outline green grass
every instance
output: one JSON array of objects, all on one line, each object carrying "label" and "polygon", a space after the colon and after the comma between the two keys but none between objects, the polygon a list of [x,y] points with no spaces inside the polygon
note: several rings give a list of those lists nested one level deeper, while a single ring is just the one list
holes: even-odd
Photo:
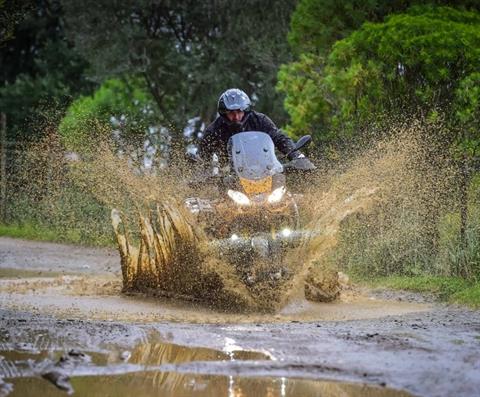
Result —
[{"label": "green grass", "polygon": [[20,238],[32,240],[49,241],[61,241],[63,237],[54,231],[38,227],[30,224],[16,225],[8,225],[0,224],[0,236],[5,236],[15,238]]},{"label": "green grass", "polygon": [[442,301],[461,304],[476,308],[480,308],[480,282],[470,282],[460,278],[454,277],[424,276],[415,276],[411,277],[403,276],[391,276],[372,279],[357,278],[357,281],[370,287],[382,287],[391,289],[404,290],[423,293],[430,293],[434,294]]},{"label": "green grass", "polygon": [[31,224],[11,225],[0,224],[0,236],[25,239],[30,240],[54,242],[99,246],[114,246],[114,243],[112,239],[105,238],[98,238],[92,241],[82,236],[80,232],[76,230],[60,231]]},{"label": "green grass", "polygon": [[470,287],[457,292],[452,297],[454,302],[464,304],[471,306],[475,308],[480,308],[480,283],[478,282]]}]

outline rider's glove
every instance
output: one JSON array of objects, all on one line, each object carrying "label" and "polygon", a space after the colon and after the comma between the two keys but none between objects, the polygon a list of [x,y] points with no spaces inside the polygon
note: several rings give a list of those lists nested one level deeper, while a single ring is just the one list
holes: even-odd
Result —
[{"label": "rider's glove", "polygon": [[288,158],[290,161],[295,159],[304,158],[305,158],[305,155],[299,151],[295,151],[291,153],[290,153],[288,157]]}]

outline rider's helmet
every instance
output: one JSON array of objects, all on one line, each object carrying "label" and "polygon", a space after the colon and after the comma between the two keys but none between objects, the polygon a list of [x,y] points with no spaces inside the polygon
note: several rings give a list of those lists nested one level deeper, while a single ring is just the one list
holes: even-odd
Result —
[{"label": "rider's helmet", "polygon": [[228,111],[235,110],[240,110],[246,112],[250,111],[251,106],[251,102],[249,97],[245,92],[241,90],[236,88],[232,88],[222,93],[218,101],[218,113],[224,116]]}]

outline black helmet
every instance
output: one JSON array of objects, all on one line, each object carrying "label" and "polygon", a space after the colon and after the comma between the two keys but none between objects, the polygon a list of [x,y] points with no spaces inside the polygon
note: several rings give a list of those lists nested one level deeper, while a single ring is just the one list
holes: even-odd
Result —
[{"label": "black helmet", "polygon": [[235,110],[240,110],[246,112],[250,111],[251,102],[248,96],[245,92],[241,90],[236,88],[232,88],[224,92],[220,97],[218,101],[218,113],[221,115],[225,115],[228,111]]}]

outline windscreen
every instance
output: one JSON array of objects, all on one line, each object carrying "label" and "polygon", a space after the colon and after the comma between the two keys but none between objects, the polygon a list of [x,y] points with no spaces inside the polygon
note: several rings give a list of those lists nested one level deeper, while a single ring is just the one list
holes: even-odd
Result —
[{"label": "windscreen", "polygon": [[232,165],[236,173],[243,178],[257,180],[283,172],[283,167],[276,157],[274,144],[271,138],[267,133],[256,131],[249,131],[236,134],[230,138],[228,147],[231,158]]}]

